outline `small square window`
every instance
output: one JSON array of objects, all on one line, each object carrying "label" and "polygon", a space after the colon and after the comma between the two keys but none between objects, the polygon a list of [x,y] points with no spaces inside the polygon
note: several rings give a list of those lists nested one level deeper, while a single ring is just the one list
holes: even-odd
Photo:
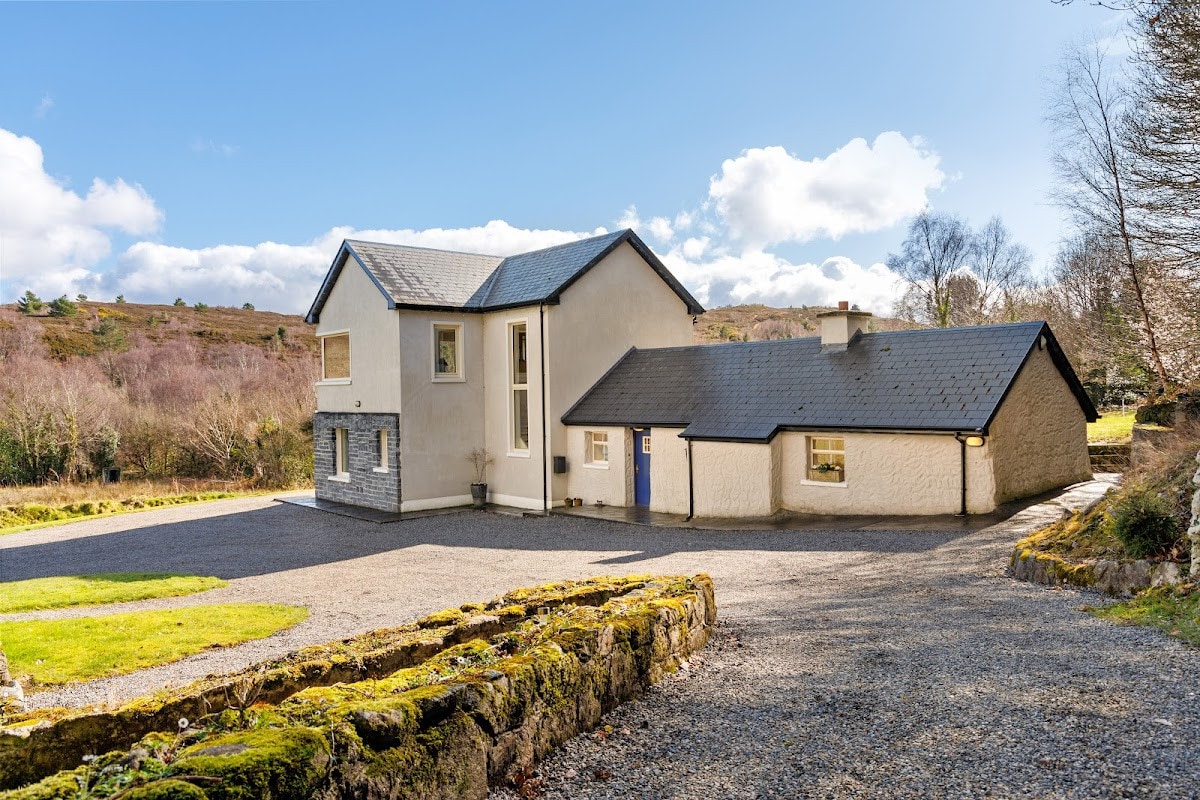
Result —
[{"label": "small square window", "polygon": [[433,376],[435,380],[461,380],[463,375],[462,370],[462,326],[450,324],[433,324]]},{"label": "small square window", "polygon": [[348,333],[321,336],[322,354],[322,379],[327,381],[332,380],[349,380],[351,376],[350,371],[350,338]]},{"label": "small square window", "polygon": [[811,481],[830,483],[844,483],[846,479],[845,474],[844,438],[820,437],[808,437],[808,460],[807,479]]},{"label": "small square window", "polygon": [[609,460],[608,441],[608,432],[588,431],[585,435],[586,446],[585,459],[586,463],[597,465],[607,465]]}]

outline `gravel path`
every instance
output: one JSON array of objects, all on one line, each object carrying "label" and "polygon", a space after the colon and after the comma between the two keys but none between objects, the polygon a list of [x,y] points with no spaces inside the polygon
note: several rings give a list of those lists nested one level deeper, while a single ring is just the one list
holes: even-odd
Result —
[{"label": "gravel path", "polygon": [[[547,798],[874,797],[1200,797],[1200,654],[1147,629],[1114,627],[1077,610],[1096,596],[1017,583],[1002,576],[1008,554],[1019,533],[1059,513],[1054,506],[1038,506],[981,532],[780,531],[760,532],[674,531],[564,518],[528,519],[469,513],[377,526],[256,498],[88,522],[0,538],[0,580],[94,571],[171,570],[226,576],[232,585],[213,593],[128,605],[153,607],[256,599],[309,605],[311,619],[285,633],[141,673],[33,697],[40,703],[115,701],[212,672],[233,669],[298,647],[413,619],[416,615],[551,579],[637,572],[710,572],[716,581],[720,623],[711,644],[688,668],[607,717],[611,735],[578,737],[543,766]],[[1089,487],[1063,502],[1084,503]],[[495,789],[492,800],[515,796]]]}]

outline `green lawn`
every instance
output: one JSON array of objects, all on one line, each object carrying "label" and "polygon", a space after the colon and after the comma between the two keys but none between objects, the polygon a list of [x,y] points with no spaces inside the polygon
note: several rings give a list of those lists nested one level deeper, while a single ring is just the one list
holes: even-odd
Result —
[{"label": "green lawn", "polygon": [[1128,601],[1089,609],[1094,615],[1122,624],[1132,624],[1156,627],[1170,635],[1193,645],[1200,646],[1200,590],[1164,587],[1146,590]]},{"label": "green lawn", "polygon": [[307,608],[269,604],[227,604],[69,619],[0,622],[0,641],[7,655],[13,676],[29,685],[58,685],[127,673],[177,660],[212,647],[221,647],[265,637],[303,621],[308,615]]},{"label": "green lawn", "polygon": [[208,491],[156,497],[133,497],[117,500],[82,501],[55,505],[46,505],[38,503],[24,503],[17,505],[0,506],[0,535],[46,527],[98,516],[105,516],[157,508],[249,496],[263,493],[259,491],[251,492]]},{"label": "green lawn", "polygon": [[0,583],[0,614],[78,606],[88,606],[191,594],[228,585],[228,581],[213,577],[144,573],[114,573],[74,576],[61,576]]},{"label": "green lawn", "polygon": [[1102,412],[1102,417],[1097,422],[1087,424],[1087,437],[1089,442],[1125,443],[1130,441],[1132,437],[1132,430],[1135,419],[1135,410],[1124,412],[1116,411]]}]

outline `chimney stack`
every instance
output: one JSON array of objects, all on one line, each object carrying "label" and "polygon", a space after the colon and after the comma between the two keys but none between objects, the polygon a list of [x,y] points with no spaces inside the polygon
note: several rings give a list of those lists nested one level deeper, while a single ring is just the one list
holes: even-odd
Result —
[{"label": "chimney stack", "polygon": [[849,301],[839,301],[837,310],[818,314],[821,326],[821,341],[822,351],[844,351],[858,334],[867,331],[868,321],[872,315],[868,312],[850,309]]}]

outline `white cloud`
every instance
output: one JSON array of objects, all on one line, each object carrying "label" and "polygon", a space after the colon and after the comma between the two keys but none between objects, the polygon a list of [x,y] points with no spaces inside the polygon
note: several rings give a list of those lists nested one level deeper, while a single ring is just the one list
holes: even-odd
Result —
[{"label": "white cloud", "polygon": [[307,310],[342,240],[348,238],[442,249],[503,255],[529,251],[606,232],[602,227],[589,232],[518,228],[497,219],[482,226],[455,228],[358,230],[340,226],[303,245],[291,245],[269,242],[245,246],[224,245],[196,250],[146,242],[135,243],[119,256],[117,268],[104,276],[103,284],[106,294],[124,293],[132,301],[165,303],[182,296],[186,301],[238,306],[251,301],[256,307],[296,313]]},{"label": "white cloud", "polygon": [[647,229],[653,237],[661,243],[666,243],[670,241],[675,234],[670,221],[664,217],[652,217],[646,225]]},{"label": "white cloud", "polygon": [[34,116],[38,119],[43,119],[54,106],[56,101],[47,93],[45,93],[34,110]]},{"label": "white cloud", "polygon": [[219,144],[210,139],[203,139],[198,137],[192,141],[191,149],[197,153],[211,153],[226,157],[231,157],[237,154],[239,149],[237,146],[226,144]]},{"label": "white cloud", "polygon": [[96,177],[84,197],[45,172],[42,149],[34,140],[0,128],[0,276],[6,281],[39,286],[41,291],[60,293],[95,279],[91,271],[111,253],[110,231],[139,235],[151,234],[161,225],[163,216],[151,197],[139,186],[130,184],[119,178],[109,182]]},{"label": "white cloud", "polygon": [[778,146],[750,149],[723,163],[721,173],[711,179],[709,194],[730,235],[750,251],[786,241],[803,242],[822,237],[837,239],[846,234],[875,231],[890,227],[926,207],[929,191],[941,187],[945,179],[937,154],[927,149],[919,138],[908,139],[896,132],[883,132],[870,144],[863,138],[855,138],[826,157],[805,161]]}]

